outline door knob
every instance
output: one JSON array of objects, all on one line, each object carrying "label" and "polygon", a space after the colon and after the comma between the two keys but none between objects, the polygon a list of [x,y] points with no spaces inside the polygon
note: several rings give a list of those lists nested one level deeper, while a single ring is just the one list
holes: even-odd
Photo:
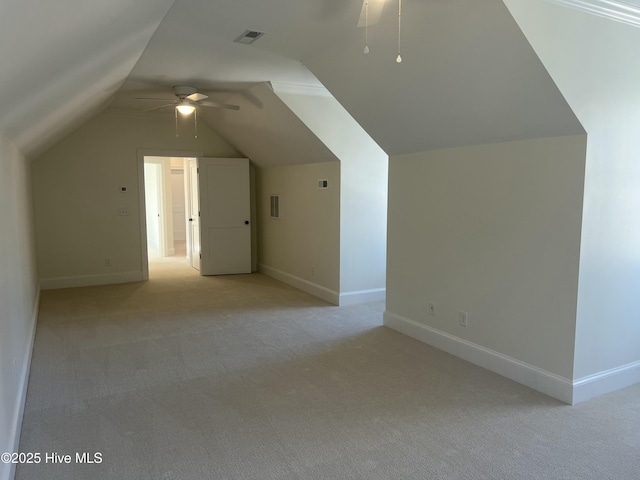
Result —
[{"label": "door knob", "polygon": [[193,218],[189,218],[189,222],[192,222],[193,220]]}]

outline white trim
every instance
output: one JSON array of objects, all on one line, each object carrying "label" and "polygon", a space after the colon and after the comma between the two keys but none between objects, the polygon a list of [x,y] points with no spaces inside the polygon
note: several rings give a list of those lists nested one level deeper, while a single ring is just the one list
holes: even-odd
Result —
[{"label": "white trim", "polygon": [[318,86],[295,84],[279,82],[270,82],[273,91],[277,94],[283,93],[284,94],[291,94],[313,96],[333,98],[331,94],[324,86]]},{"label": "white trim", "polygon": [[143,273],[140,271],[135,271],[131,272],[125,272],[105,274],[98,274],[78,276],[73,276],[52,278],[40,279],[40,286],[42,290],[91,286],[123,283],[138,282],[143,281]]},{"label": "white trim", "polygon": [[258,264],[258,271],[273,278],[326,301],[334,305],[339,305],[340,299],[339,293],[335,291],[314,283],[275,268],[262,264]]},{"label": "white trim", "polygon": [[545,0],[548,2],[579,10],[591,14],[607,18],[637,27],[640,27],[640,7],[623,2],[610,0]]},{"label": "white trim", "polygon": [[401,316],[385,310],[384,317],[384,325],[395,330],[482,367],[564,402],[569,404],[573,404],[573,385],[571,380],[500,353]]},{"label": "white trim", "polygon": [[574,387],[573,398],[574,404],[633,385],[640,382],[640,361],[632,363],[611,369],[578,379],[573,382]]},{"label": "white trim", "polygon": [[[16,408],[13,414],[13,420],[11,424],[11,430],[9,438],[13,438],[13,445],[10,451],[15,452],[19,452],[19,446],[21,433],[21,429],[24,413],[28,383],[36,330],[37,320],[39,312],[40,289],[38,289],[35,297],[33,306],[29,336],[29,342],[24,352],[24,356],[21,363],[22,367],[19,377],[18,394]],[[15,475],[16,464],[8,464],[0,463],[0,479],[13,479]]]},{"label": "white trim", "polygon": [[382,301],[386,299],[386,288],[379,288],[375,289],[372,289],[339,293],[339,305],[344,306],[357,305],[371,302]]}]

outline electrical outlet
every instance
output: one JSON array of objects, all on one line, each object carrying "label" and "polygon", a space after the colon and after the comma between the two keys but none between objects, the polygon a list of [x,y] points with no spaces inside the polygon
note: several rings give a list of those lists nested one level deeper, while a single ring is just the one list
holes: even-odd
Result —
[{"label": "electrical outlet", "polygon": [[469,325],[469,320],[468,313],[464,311],[460,311],[459,314],[459,324],[464,327],[468,327]]},{"label": "electrical outlet", "polygon": [[434,303],[429,303],[428,306],[429,315],[434,316],[436,316],[436,307]]},{"label": "electrical outlet", "polygon": [[111,266],[111,262],[109,258],[105,258],[104,263],[104,264],[106,267],[110,267]]}]

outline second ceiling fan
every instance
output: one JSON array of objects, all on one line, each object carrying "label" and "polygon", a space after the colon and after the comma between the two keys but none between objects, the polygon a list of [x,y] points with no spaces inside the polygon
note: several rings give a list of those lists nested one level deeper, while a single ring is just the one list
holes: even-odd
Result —
[{"label": "second ceiling fan", "polygon": [[[231,104],[225,104],[208,100],[209,96],[198,92],[195,87],[187,86],[173,86],[173,92],[177,99],[175,101],[144,110],[147,111],[159,110],[171,106],[175,107],[177,111],[185,115],[190,115],[200,106],[205,107],[226,109],[233,110],[239,110],[240,106]],[[167,98],[141,97],[136,97],[136,100],[157,101],[167,102]]]}]

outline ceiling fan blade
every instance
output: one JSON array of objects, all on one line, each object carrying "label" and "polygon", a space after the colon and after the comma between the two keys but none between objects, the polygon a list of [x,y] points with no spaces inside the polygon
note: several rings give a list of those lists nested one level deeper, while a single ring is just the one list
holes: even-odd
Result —
[{"label": "ceiling fan blade", "polygon": [[197,92],[187,96],[186,99],[187,99],[194,102],[198,102],[205,99],[209,98],[207,95],[200,93]]},{"label": "ceiling fan blade", "polygon": [[238,110],[241,108],[237,105],[227,104],[217,103],[219,102],[206,101],[202,101],[197,103],[199,104],[197,105],[216,108],[220,108],[234,110]]},{"label": "ceiling fan blade", "polygon": [[366,5],[368,1],[368,25],[370,26],[375,24],[379,22],[381,17],[382,11],[385,4],[385,0],[363,0],[363,3],[357,27],[363,27],[367,24],[367,20]]},{"label": "ceiling fan blade", "polygon": [[168,102],[172,101],[172,98],[166,98],[148,97],[133,97],[137,100],[143,100],[162,101]]},{"label": "ceiling fan blade", "polygon": [[177,104],[173,103],[168,103],[170,104],[166,104],[159,106],[158,106],[151,108],[142,110],[143,112],[147,112],[162,109],[168,107],[173,107]]}]

